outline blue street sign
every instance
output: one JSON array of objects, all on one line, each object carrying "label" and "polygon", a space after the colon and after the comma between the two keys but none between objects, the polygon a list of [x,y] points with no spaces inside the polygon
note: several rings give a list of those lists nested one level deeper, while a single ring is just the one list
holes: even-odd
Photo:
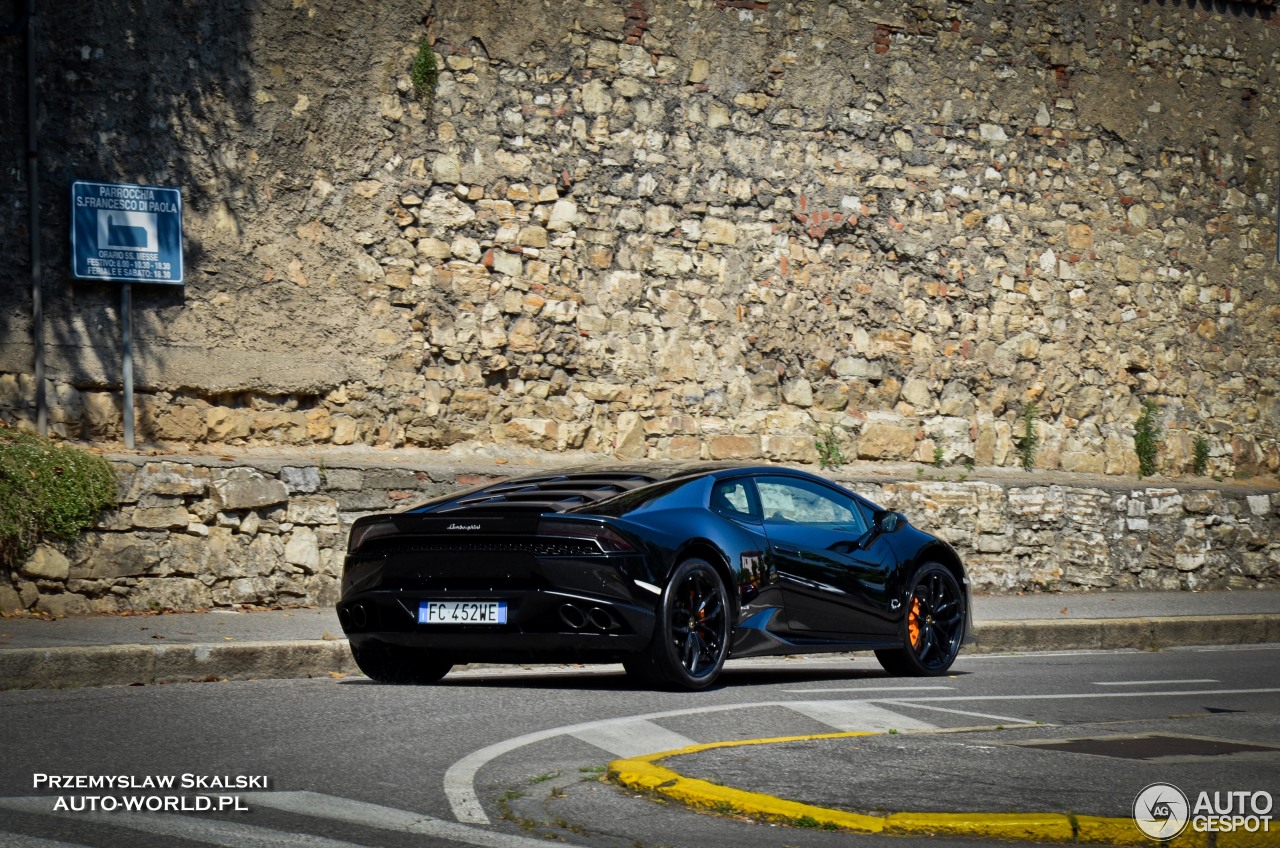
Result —
[{"label": "blue street sign", "polygon": [[72,184],[72,275],[77,279],[183,285],[182,199],[180,189],[134,185],[77,181]]}]

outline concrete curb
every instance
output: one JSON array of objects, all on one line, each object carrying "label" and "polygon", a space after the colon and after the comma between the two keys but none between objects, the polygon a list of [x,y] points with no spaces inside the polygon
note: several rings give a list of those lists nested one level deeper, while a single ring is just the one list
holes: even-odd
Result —
[{"label": "concrete curb", "polygon": [[[345,639],[323,640],[269,641],[143,645],[136,644],[40,648],[13,648],[0,650],[0,689],[67,688],[233,679],[277,679],[322,677],[332,674],[359,674]],[[966,654],[1074,650],[1159,650],[1182,646],[1280,643],[1280,614],[1235,616],[1200,616],[1109,619],[989,621],[979,626],[965,650]]]},{"label": "concrete curb", "polygon": [[[1188,830],[1172,841],[1144,840],[1132,820],[1051,813],[894,813],[870,815],[820,807],[720,785],[681,775],[657,762],[710,749],[789,742],[847,738],[876,735],[868,732],[841,733],[719,742],[610,762],[608,769],[609,779],[627,788],[658,794],[693,807],[721,814],[743,815],[759,820],[809,828],[836,829],[862,833],[959,837],[1063,843],[1083,843],[1130,846],[1140,844],[1169,846],[1173,848],[1208,848],[1210,836]],[[1280,832],[1249,845],[1280,846]],[[1218,845],[1225,845],[1219,834]]]},{"label": "concrete curb", "polygon": [[15,649],[0,651],[0,689],[63,688],[164,683],[232,679],[247,679],[324,677],[332,673],[358,674],[346,639],[334,640],[228,642],[215,644],[125,645]]},{"label": "concrete curb", "polygon": [[1005,621],[989,621],[975,627],[974,636],[965,647],[967,653],[1022,652],[1064,650],[1114,650],[1121,649],[1156,650],[1195,645],[1263,644],[1280,642],[1280,614],[1271,613],[1255,615],[1238,615],[1151,617],[1120,619],[1080,619]]}]

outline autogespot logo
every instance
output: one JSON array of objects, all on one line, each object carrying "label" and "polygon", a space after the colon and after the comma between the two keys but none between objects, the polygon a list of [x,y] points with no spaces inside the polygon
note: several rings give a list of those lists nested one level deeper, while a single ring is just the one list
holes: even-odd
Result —
[{"label": "autogespot logo", "polygon": [[1148,837],[1160,840],[1170,840],[1178,836],[1187,826],[1189,819],[1189,804],[1186,795],[1175,786],[1165,783],[1154,783],[1143,789],[1136,797],[1133,806],[1133,817],[1139,830]]}]

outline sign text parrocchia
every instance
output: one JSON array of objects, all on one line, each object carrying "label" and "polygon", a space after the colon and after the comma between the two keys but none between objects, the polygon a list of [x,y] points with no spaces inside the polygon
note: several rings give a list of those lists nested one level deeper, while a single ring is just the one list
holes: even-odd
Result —
[{"label": "sign text parrocchia", "polygon": [[183,281],[182,243],[182,202],[180,189],[135,185],[75,181],[72,186],[72,273],[74,278],[126,282],[139,282],[182,285]]}]

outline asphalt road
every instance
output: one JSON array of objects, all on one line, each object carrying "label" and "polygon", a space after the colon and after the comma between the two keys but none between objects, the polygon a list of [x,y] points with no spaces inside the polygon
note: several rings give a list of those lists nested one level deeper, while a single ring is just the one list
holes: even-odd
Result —
[{"label": "asphalt road", "polygon": [[[610,760],[705,742],[863,729],[882,731],[883,753],[859,764],[857,783],[879,794],[851,798],[850,777],[802,750],[767,750],[687,763],[706,777],[760,791],[810,793],[809,801],[856,808],[861,802],[892,809],[1012,809],[1019,791],[1053,795],[1057,786],[1084,785],[1109,814],[1124,810],[1141,788],[1130,771],[1094,757],[1064,757],[1037,788],[1035,773],[968,779],[978,767],[975,750],[1001,743],[996,727],[1024,734],[1089,735],[1124,721],[1135,727],[1186,728],[1198,736],[1235,732],[1205,723],[1224,715],[1256,738],[1280,740],[1280,645],[1139,652],[1095,652],[961,657],[950,677],[922,681],[885,677],[872,658],[748,662],[731,665],[720,688],[704,693],[660,693],[637,689],[617,671],[586,669],[563,673],[504,671],[462,672],[433,687],[386,687],[356,678],[0,692],[5,752],[0,765],[0,846],[19,848],[218,845],[323,848],[478,845],[520,848],[555,840],[574,845],[643,848],[658,846],[897,846],[978,844],[961,839],[861,835],[772,825],[697,812],[605,782],[601,774]],[[103,775],[145,780],[147,776],[266,777],[267,789],[225,790],[249,812],[124,812],[54,811],[90,796],[180,797],[191,803],[197,790],[56,788],[50,780]],[[1266,753],[1217,765],[1231,780],[1276,794],[1277,757]],[[937,728],[985,727],[969,748]]]}]

